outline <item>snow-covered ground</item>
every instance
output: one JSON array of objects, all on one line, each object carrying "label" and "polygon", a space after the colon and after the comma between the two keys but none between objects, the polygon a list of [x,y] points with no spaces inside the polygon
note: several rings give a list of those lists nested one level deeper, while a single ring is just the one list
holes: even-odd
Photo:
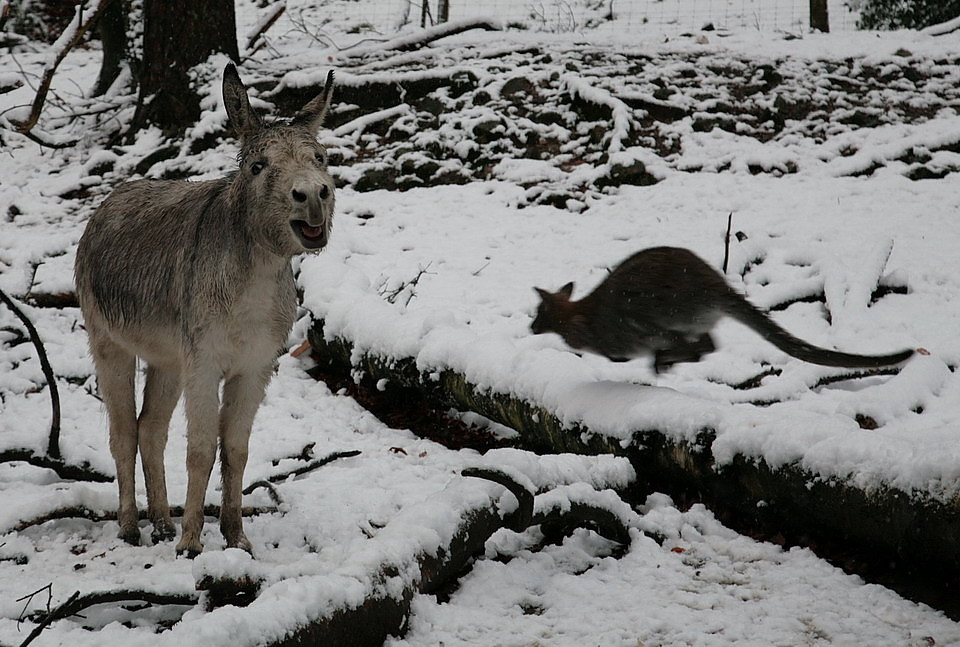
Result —
[{"label": "snow-covered ground", "polygon": [[[642,160],[660,181],[651,186],[581,193],[563,209],[528,199],[538,183],[576,184],[603,171],[599,159],[563,168],[547,160],[500,158],[489,179],[462,185],[362,192],[341,188],[333,240],[325,252],[298,262],[306,307],[365,351],[416,358],[422,369],[456,368],[476,383],[535,400],[565,419],[626,440],[631,430],[651,427],[683,436],[708,426],[718,430],[713,454],[721,463],[740,453],[873,487],[890,486],[945,502],[960,494],[960,379],[958,227],[960,196],[955,143],[960,141],[960,118],[942,90],[912,95],[891,81],[871,128],[845,124],[813,136],[799,123],[762,138],[751,136],[764,125],[701,131],[689,126],[710,100],[701,94],[670,98],[691,112],[670,127],[675,151],[664,160],[643,149],[616,150],[617,159]],[[561,545],[536,550],[537,531],[498,533],[446,603],[418,595],[406,637],[390,645],[960,645],[960,623],[838,570],[804,549],[785,549],[732,533],[701,506],[681,511],[656,493],[638,511],[643,523],[668,538],[662,546],[637,531],[623,556],[592,532],[580,531]],[[455,451],[385,426],[351,400],[306,376],[309,360],[284,356],[255,424],[246,479],[249,483],[292,468],[310,442],[316,456],[354,449],[362,452],[280,485],[281,509],[245,521],[265,588],[250,607],[205,611],[199,606],[125,610],[106,604],[46,628],[36,645],[255,645],[274,639],[318,609],[346,601],[364,581],[372,547],[394,553],[437,535],[430,526],[478,497],[501,496],[497,486],[459,476],[460,469],[483,462],[522,472],[541,488],[589,481],[595,488],[621,487],[634,476],[628,462],[610,457],[539,457],[517,450]],[[837,372],[792,360],[737,323],[720,324],[717,353],[658,377],[643,359],[621,364],[568,352],[558,338],[528,334],[537,286],[553,289],[572,279],[583,296],[615,263],[642,247],[665,244],[689,247],[718,267],[728,213],[746,238],[731,245],[730,279],[761,307],[802,299],[774,315],[789,330],[817,344],[868,353],[923,347],[898,375],[829,382]],[[52,606],[74,593],[138,587],[164,593],[193,593],[196,577],[231,562],[215,523],[207,522],[204,556],[194,562],[175,558],[172,543],[131,548],[116,538],[116,523],[62,518],[14,531],[18,524],[66,506],[115,509],[115,485],[66,481],[24,463],[0,463],[0,646],[23,642],[48,602],[46,592],[20,600],[50,584]],[[10,295],[71,290],[74,248],[90,211],[111,186],[162,143],[157,133],[145,132],[134,144],[104,149],[88,117],[71,115],[69,105],[92,86],[100,58],[94,48],[69,55],[56,78],[54,100],[39,126],[54,137],[85,137],[73,149],[47,150],[7,129],[0,130],[0,287]],[[854,33],[786,40],[774,33],[750,30],[719,38],[638,36],[612,23],[602,33],[472,32],[447,40],[438,56],[445,65],[464,64],[462,52],[540,44],[559,54],[589,42],[623,52],[710,54],[713,61],[754,56],[785,65],[822,58],[883,68],[935,68],[960,57],[960,37]],[[63,458],[111,474],[105,414],[98,400],[78,309],[25,307],[46,343],[63,401]],[[49,398],[37,358],[12,314],[0,306],[0,449],[45,449]],[[287,15],[241,75],[321,77],[348,57],[303,28],[322,19],[290,2]],[[48,48],[34,44],[12,52],[1,79],[27,78],[28,86],[0,95],[0,120],[29,102]],[[184,501],[184,414],[175,413],[166,461],[171,502]],[[218,176],[234,165],[235,144],[228,138],[212,149],[178,160],[199,177]],[[216,60],[204,71],[207,112],[192,137],[223,126]],[[338,20],[322,27],[340,46],[370,34],[348,34],[352,1],[330,5]],[[910,123],[886,123],[883,100],[918,106]],[[388,532],[400,514],[427,508],[404,537]],[[341,150],[371,142],[349,132],[321,137]],[[749,390],[733,388],[770,366],[783,369]],[[906,178],[918,160],[944,177],[919,181]],[[240,35],[257,22],[259,9],[242,3]],[[244,499],[245,506],[272,505],[262,488]],[[303,340],[309,316],[290,334],[291,349]],[[871,301],[876,284],[899,289]],[[618,78],[606,78],[607,88],[622,89]],[[220,499],[212,481],[207,502]]]}]

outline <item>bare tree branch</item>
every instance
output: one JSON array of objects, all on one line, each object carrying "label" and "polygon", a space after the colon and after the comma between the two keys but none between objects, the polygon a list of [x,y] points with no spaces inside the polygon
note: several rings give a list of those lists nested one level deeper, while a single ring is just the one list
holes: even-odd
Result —
[{"label": "bare tree branch", "polygon": [[242,494],[247,495],[259,487],[263,487],[266,484],[278,483],[283,481],[290,477],[297,476],[313,471],[337,459],[358,456],[361,452],[358,450],[351,450],[347,451],[335,452],[314,461],[304,466],[285,472],[271,476],[264,480],[258,481],[249,485],[242,490]]},{"label": "bare tree branch", "polygon": [[138,601],[161,605],[195,605],[199,599],[199,595],[194,593],[161,593],[153,591],[130,589],[123,590],[94,592],[82,595],[77,591],[66,601],[49,612],[19,646],[25,647],[38,637],[49,625],[58,620],[67,618],[77,614],[81,611],[94,605],[127,601]]},{"label": "bare tree branch", "polygon": [[59,395],[54,374],[41,339],[36,329],[30,320],[7,294],[0,289],[0,299],[21,321],[29,333],[38,354],[41,367],[49,388],[51,400],[52,416],[48,442],[47,454],[52,458],[58,461],[62,459],[59,443],[61,416]]},{"label": "bare tree branch", "polygon": [[22,448],[0,450],[0,463],[11,462],[25,462],[31,465],[52,470],[62,479],[91,482],[112,482],[114,477],[100,472],[85,464],[79,466],[66,463],[61,459],[52,458],[48,455],[39,455],[30,449]]},{"label": "bare tree branch", "polygon": [[111,0],[99,0],[95,9],[84,22],[83,17],[83,4],[78,4],[74,18],[54,45],[53,49],[56,53],[54,60],[46,65],[42,77],[41,82],[31,108],[28,118],[22,121],[16,120],[10,120],[20,133],[26,134],[36,125],[44,104],[57,68],[72,48],[78,44],[89,29],[97,20],[104,9]]},{"label": "bare tree branch", "polygon": [[[8,530],[0,530],[0,535],[4,532],[15,531],[19,532],[31,527],[43,524],[49,521],[71,518],[80,518],[96,522],[113,521],[117,520],[117,512],[113,510],[98,511],[82,505],[75,505],[56,508],[34,518],[21,521]],[[277,512],[277,508],[272,506],[264,506],[252,507],[246,506],[241,509],[242,516],[247,517]],[[204,516],[219,517],[220,511],[220,505],[204,505]],[[171,517],[183,517],[183,505],[170,507]],[[140,520],[148,519],[146,510],[141,510],[138,515]]]},{"label": "bare tree branch", "polygon": [[259,46],[255,49],[254,47],[263,34],[271,28],[285,11],[287,6],[283,3],[278,3],[272,7],[266,17],[261,22],[259,26],[253,30],[249,37],[246,45],[246,49],[251,55]]}]

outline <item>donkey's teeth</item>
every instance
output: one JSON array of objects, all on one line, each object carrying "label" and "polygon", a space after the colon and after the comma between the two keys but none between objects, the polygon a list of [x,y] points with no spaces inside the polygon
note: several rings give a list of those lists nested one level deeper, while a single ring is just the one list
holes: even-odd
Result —
[{"label": "donkey's teeth", "polygon": [[323,235],[324,231],[322,226],[311,226],[306,222],[301,220],[295,222],[294,225],[303,237],[310,240],[321,238]]}]

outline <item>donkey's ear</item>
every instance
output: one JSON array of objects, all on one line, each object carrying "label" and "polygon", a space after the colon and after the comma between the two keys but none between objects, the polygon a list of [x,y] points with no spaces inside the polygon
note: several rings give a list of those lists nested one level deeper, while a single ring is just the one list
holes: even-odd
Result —
[{"label": "donkey's ear", "polygon": [[331,69],[327,75],[323,91],[317,96],[302,107],[294,116],[291,125],[301,127],[316,135],[319,131],[330,107],[334,82],[334,73]]},{"label": "donkey's ear", "polygon": [[240,139],[244,140],[260,131],[263,125],[259,115],[251,108],[246,90],[233,63],[228,63],[224,70],[222,91],[224,104],[230,124]]}]

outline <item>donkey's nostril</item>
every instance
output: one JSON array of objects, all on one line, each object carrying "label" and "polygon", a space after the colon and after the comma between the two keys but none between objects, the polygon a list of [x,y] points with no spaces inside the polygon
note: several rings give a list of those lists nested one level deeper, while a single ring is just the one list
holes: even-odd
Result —
[{"label": "donkey's nostril", "polygon": [[292,196],[295,201],[300,202],[305,202],[307,199],[307,195],[295,189],[292,192]]},{"label": "donkey's nostril", "polygon": [[329,197],[330,193],[330,188],[326,185],[321,185],[319,192],[319,196],[321,200],[325,200]]}]

